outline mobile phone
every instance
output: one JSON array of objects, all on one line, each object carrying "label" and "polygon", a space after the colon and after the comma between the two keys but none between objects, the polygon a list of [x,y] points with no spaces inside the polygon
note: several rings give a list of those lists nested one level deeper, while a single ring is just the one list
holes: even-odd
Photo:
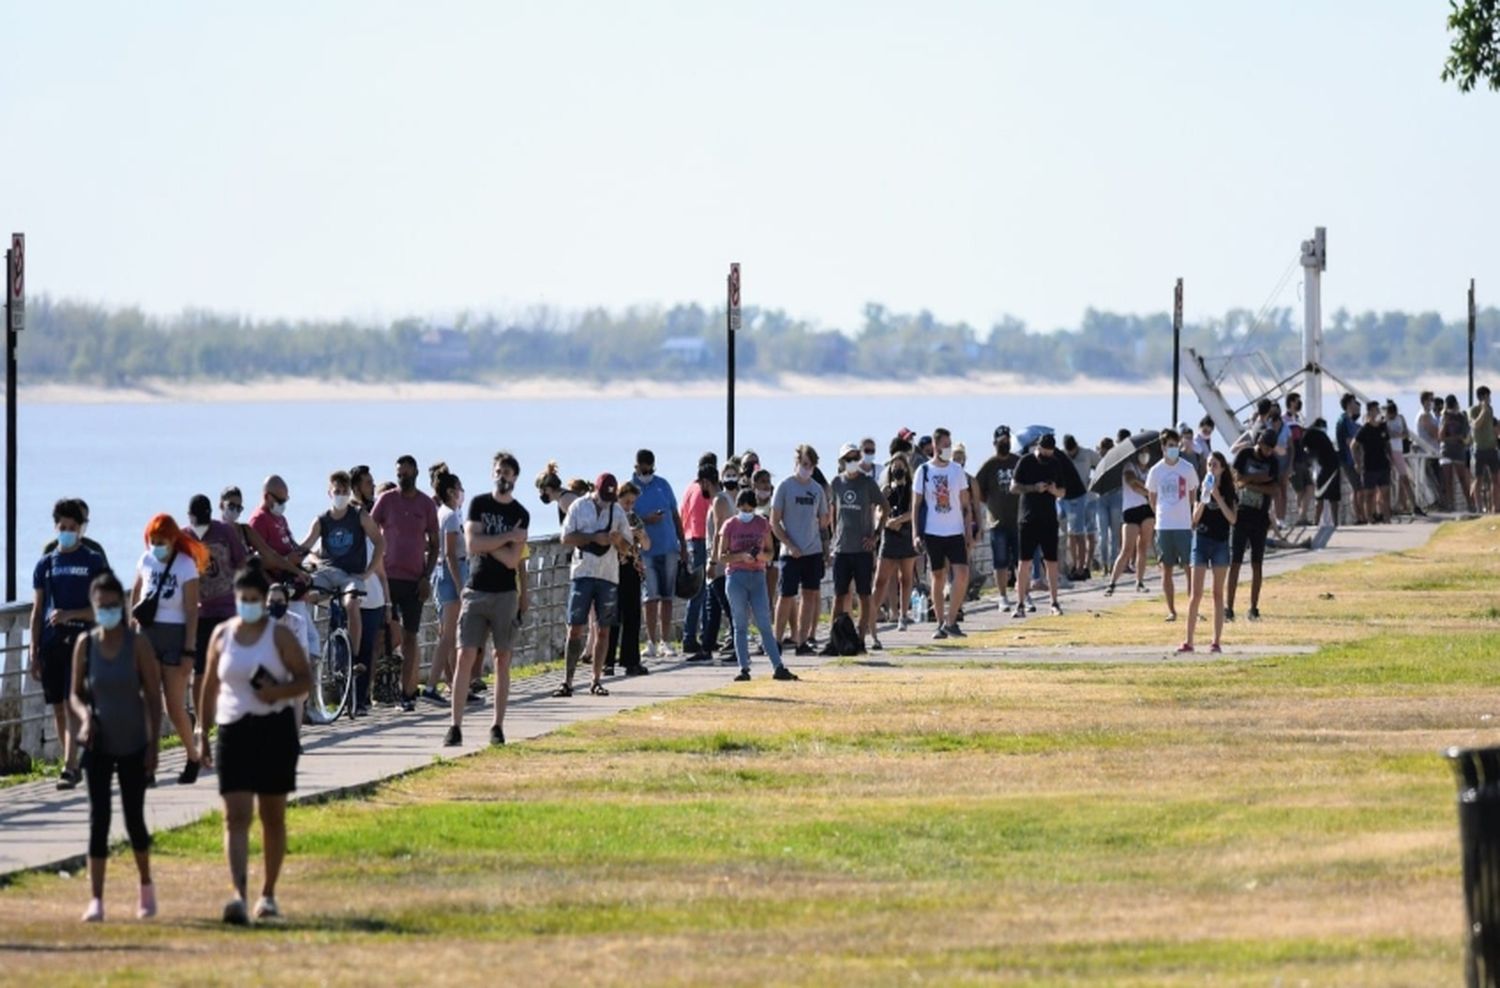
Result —
[{"label": "mobile phone", "polygon": [[259,665],[256,671],[249,681],[252,688],[258,690],[262,685],[272,681],[272,675],[263,665]]}]

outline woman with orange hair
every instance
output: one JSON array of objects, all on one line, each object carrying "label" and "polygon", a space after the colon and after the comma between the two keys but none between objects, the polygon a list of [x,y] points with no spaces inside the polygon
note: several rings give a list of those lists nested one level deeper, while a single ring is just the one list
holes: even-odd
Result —
[{"label": "woman with orange hair", "polygon": [[[181,530],[173,518],[165,513],[152,517],[144,532],[146,549],[139,561],[130,603],[137,628],[149,640],[161,665],[167,713],[189,759],[178,779],[179,785],[195,783],[201,763],[187,709],[186,695],[197,646],[199,575],[209,561],[208,547]],[[142,601],[154,601],[142,614],[138,609]],[[154,786],[154,779],[147,779],[147,786]]]}]

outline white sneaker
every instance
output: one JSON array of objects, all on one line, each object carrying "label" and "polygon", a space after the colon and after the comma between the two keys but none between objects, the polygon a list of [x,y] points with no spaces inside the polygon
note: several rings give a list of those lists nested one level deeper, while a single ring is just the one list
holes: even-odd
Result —
[{"label": "white sneaker", "polygon": [[276,919],[280,917],[279,909],[273,897],[267,896],[261,896],[255,905],[253,916],[258,921],[270,919]]},{"label": "white sneaker", "polygon": [[659,654],[661,658],[671,658],[675,656],[675,651],[669,642],[662,642]]},{"label": "white sneaker", "polygon": [[644,653],[644,658],[654,658],[658,657],[658,647],[656,641],[650,641]]},{"label": "white sneaker", "polygon": [[101,898],[92,898],[86,910],[81,918],[82,922],[89,923],[99,923],[104,921],[104,906]]}]

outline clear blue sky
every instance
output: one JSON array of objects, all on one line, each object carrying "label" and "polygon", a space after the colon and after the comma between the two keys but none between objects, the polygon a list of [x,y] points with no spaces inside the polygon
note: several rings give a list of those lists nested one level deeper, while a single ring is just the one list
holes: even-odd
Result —
[{"label": "clear blue sky", "polygon": [[[1086,306],[1141,313],[1166,309],[1174,277],[1187,278],[1189,318],[1260,304],[1317,223],[1331,231],[1324,307],[1434,309],[1457,316],[1468,277],[1479,277],[1481,301],[1500,298],[1500,239],[1494,228],[1494,173],[1500,158],[1500,95],[1460,93],[1437,78],[1447,49],[1444,3],[1411,1],[1295,2],[553,3],[452,2],[42,3],[5,0],[0,38],[0,228],[28,232],[31,290],[171,313],[192,305],[259,315],[389,317],[550,304],[567,308],[719,300],[728,261],[744,262],[746,300],[851,329],[868,299],[985,326],[1007,313],[1043,329],[1076,324]],[[1278,301],[1298,307],[1295,279]]]}]

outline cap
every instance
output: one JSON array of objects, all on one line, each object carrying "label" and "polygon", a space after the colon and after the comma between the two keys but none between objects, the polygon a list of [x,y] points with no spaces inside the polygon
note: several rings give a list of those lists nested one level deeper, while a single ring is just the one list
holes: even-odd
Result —
[{"label": "cap", "polygon": [[1052,449],[1056,449],[1056,438],[1052,433],[1046,433],[1039,439],[1038,444],[1041,448]]},{"label": "cap", "polygon": [[611,501],[617,499],[618,489],[617,478],[611,473],[605,472],[597,476],[595,483],[595,491],[602,500]]},{"label": "cap", "polygon": [[933,441],[931,435],[923,435],[917,441],[918,447],[929,444]]},{"label": "cap", "polygon": [[851,457],[858,458],[862,458],[862,451],[860,445],[853,443],[844,443],[840,449],[838,460],[841,462]]},{"label": "cap", "polygon": [[915,433],[911,429],[903,427],[896,436],[903,441],[910,441],[914,439]]},{"label": "cap", "polygon": [[1275,448],[1277,441],[1277,433],[1275,430],[1267,429],[1259,433],[1258,438],[1258,444],[1263,446]]},{"label": "cap", "polygon": [[1000,425],[995,428],[993,435],[994,440],[998,441],[1000,438],[1011,435],[1011,428],[1007,425]]}]

